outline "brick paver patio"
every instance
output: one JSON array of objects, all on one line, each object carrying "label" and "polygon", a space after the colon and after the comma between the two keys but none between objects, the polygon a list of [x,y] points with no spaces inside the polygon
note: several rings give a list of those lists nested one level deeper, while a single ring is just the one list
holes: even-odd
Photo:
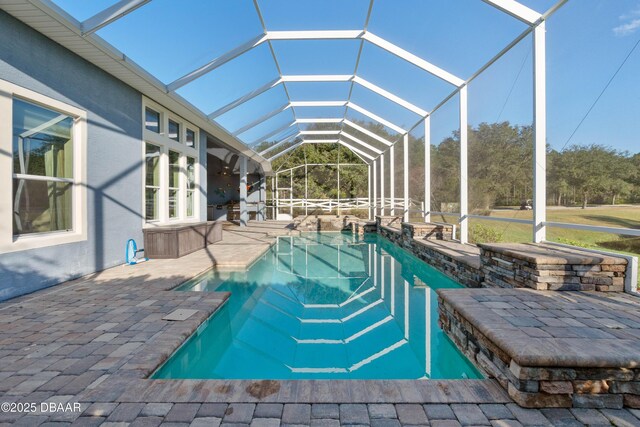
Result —
[{"label": "brick paver patio", "polygon": [[[262,230],[251,228],[245,233],[233,227],[234,239],[177,260],[148,262],[135,267],[119,267],[0,304],[0,403],[36,403],[39,411],[41,401],[60,405],[80,403],[79,411],[53,412],[0,412],[0,425],[49,426],[190,426],[366,425],[375,426],[422,425],[441,426],[476,425],[512,426],[529,425],[601,425],[640,426],[640,410],[568,409],[528,410],[515,405],[495,380],[425,381],[222,381],[149,380],[148,376],[204,321],[225,301],[227,293],[171,292],[173,287],[227,259],[250,263],[268,248],[272,239],[268,235],[283,227],[274,225]],[[162,318],[177,309],[196,310],[193,315],[182,321],[169,321]],[[239,239],[245,239],[243,245],[234,245]]]}]

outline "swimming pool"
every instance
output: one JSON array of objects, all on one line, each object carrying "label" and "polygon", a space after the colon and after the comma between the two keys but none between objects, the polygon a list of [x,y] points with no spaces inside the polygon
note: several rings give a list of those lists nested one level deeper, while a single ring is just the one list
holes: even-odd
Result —
[{"label": "swimming pool", "polygon": [[360,236],[340,233],[304,233],[299,237],[280,237],[275,245],[246,272],[211,271],[180,286],[177,291],[230,291],[231,295],[227,303],[204,325],[154,374],[153,378],[180,379],[441,379],[480,378],[480,374],[439,328],[436,289],[462,287],[455,282],[387,240],[376,235]]}]

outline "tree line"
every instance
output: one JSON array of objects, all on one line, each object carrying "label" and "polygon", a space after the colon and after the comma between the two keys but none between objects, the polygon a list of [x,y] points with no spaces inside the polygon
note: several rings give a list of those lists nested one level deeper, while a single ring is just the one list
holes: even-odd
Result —
[{"label": "tree line", "polygon": [[[533,198],[533,127],[513,125],[506,121],[499,123],[482,123],[468,129],[468,180],[469,210],[475,213],[482,213],[496,207],[517,207]],[[573,145],[560,150],[547,146],[546,166],[547,174],[547,205],[586,207],[591,204],[640,203],[640,154],[617,150],[605,145],[593,144],[589,145]],[[460,131],[455,131],[436,145],[433,141],[430,148],[431,162],[431,196],[432,210],[457,211],[460,192]],[[360,159],[347,149],[336,144],[320,145],[305,145],[273,161],[274,171],[307,163],[337,163],[339,155],[341,163],[363,163]],[[409,192],[412,199],[420,201],[424,198],[424,138],[417,138],[409,134]],[[308,182],[310,198],[337,198],[337,183],[335,169],[327,166],[310,169]],[[362,167],[341,169],[341,197],[367,197],[366,170]],[[395,171],[396,195],[401,196],[403,143],[395,143]],[[368,122],[359,122],[360,125],[391,141],[396,141],[397,135],[389,135],[382,126]],[[305,194],[302,188],[304,171],[298,169],[294,174],[294,194]],[[349,132],[379,148],[386,148],[365,135],[349,129]],[[385,179],[386,195],[389,196],[389,180]],[[385,173],[389,173],[389,165],[385,164]],[[261,149],[269,145],[264,143]]]}]

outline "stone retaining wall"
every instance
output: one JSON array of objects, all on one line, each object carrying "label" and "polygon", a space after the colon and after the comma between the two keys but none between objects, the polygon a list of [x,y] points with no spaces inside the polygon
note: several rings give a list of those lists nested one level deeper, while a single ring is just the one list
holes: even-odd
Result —
[{"label": "stone retaining wall", "polygon": [[540,244],[479,244],[481,251],[482,272],[484,276],[483,286],[509,288],[525,287],[538,290],[587,291],[623,292],[627,260],[623,258],[618,258],[575,250],[561,249],[555,246]]}]

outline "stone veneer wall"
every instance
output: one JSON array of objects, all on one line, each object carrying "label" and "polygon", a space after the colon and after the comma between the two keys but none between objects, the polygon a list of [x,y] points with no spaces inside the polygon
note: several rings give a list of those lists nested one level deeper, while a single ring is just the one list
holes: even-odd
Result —
[{"label": "stone veneer wall", "polygon": [[401,229],[402,227],[403,238],[406,240],[413,239],[436,240],[453,240],[453,225],[442,223],[402,223]]},{"label": "stone veneer wall", "polygon": [[[480,287],[482,280],[482,276],[479,263],[475,265],[455,258],[446,251],[429,244],[428,241],[439,240],[451,240],[454,226],[447,224],[436,223],[416,224],[400,222],[402,218],[386,216],[387,217],[376,217],[377,230],[379,234],[403,248],[409,251],[422,260],[453,279],[468,287]],[[400,228],[388,225],[398,224]]]},{"label": "stone veneer wall", "polygon": [[511,398],[521,406],[529,408],[569,407],[582,408],[621,408],[625,406],[633,408],[640,408],[640,365],[637,369],[602,367],[529,367],[521,366],[464,317],[450,304],[439,295],[438,300],[440,327],[454,342],[457,347],[489,377],[494,378],[507,390]]},{"label": "stone veneer wall", "polygon": [[481,262],[484,279],[482,283],[482,287],[493,287],[514,288],[525,287],[538,290],[623,292],[627,260],[623,258],[586,254],[577,250],[569,252],[560,250],[552,246],[541,244],[536,245],[526,244],[497,245],[493,244],[479,244],[481,251]]},{"label": "stone veneer wall", "polygon": [[479,265],[475,265],[471,263],[465,262],[448,255],[447,252],[438,249],[425,241],[416,240],[412,240],[408,249],[419,258],[456,281],[468,287],[473,288],[481,287],[483,277]]},{"label": "stone veneer wall", "polygon": [[299,216],[294,219],[294,229],[302,231],[342,231],[350,228],[352,222],[360,220],[356,217],[331,215],[310,215],[308,216]]}]

